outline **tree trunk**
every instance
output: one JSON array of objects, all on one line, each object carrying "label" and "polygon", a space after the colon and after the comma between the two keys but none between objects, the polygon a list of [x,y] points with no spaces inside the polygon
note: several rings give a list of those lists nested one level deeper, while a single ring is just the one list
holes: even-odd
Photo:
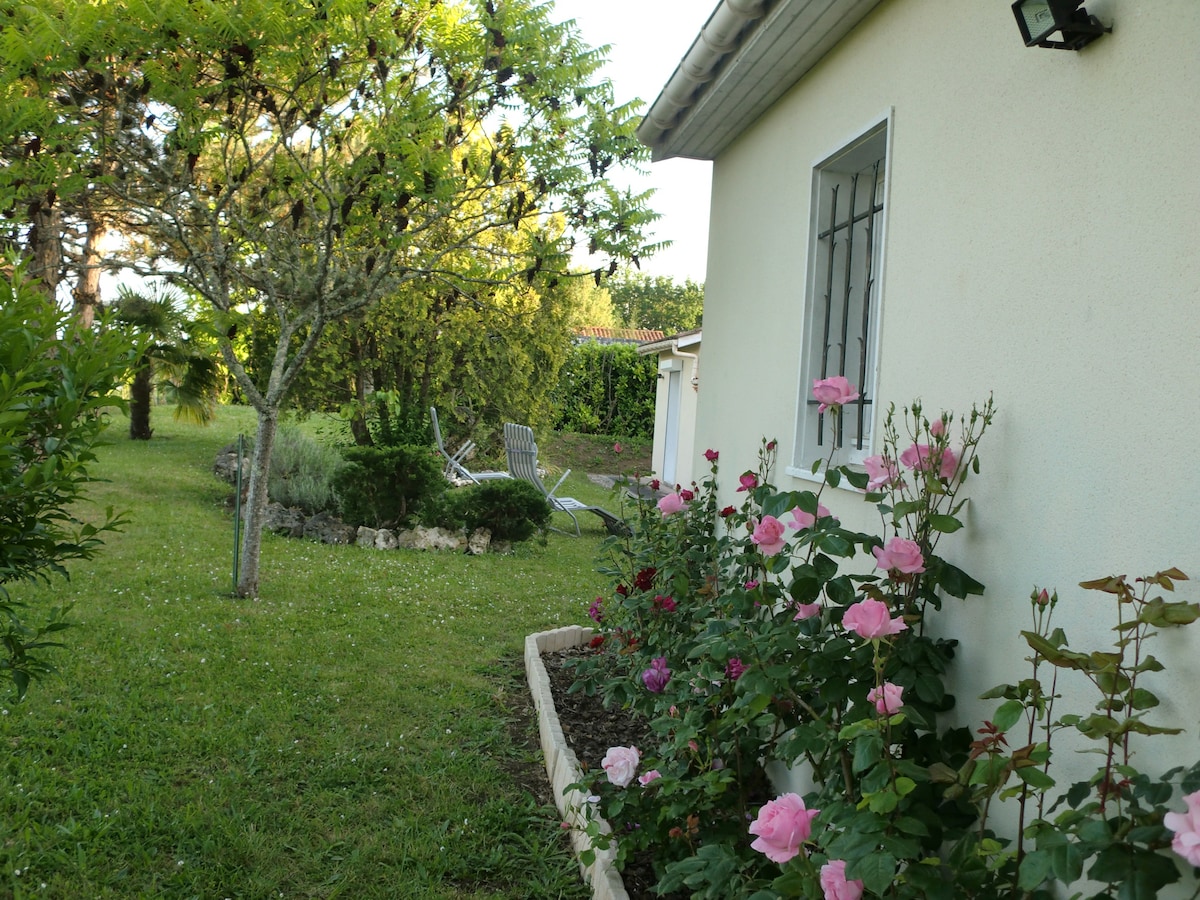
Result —
[{"label": "tree trunk", "polygon": [[268,486],[272,452],[278,425],[279,405],[270,405],[258,410],[257,429],[251,461],[250,477],[245,507],[245,517],[240,558],[240,568],[237,586],[237,596],[253,598],[258,595],[260,559],[263,527],[268,499]]},{"label": "tree trunk", "polygon": [[101,256],[99,250],[100,241],[106,231],[103,223],[93,220],[88,223],[80,262],[80,272],[77,284],[72,293],[75,305],[75,313],[81,325],[87,328],[92,326],[96,311],[101,305],[100,277],[101,273]]},{"label": "tree trunk", "polygon": [[28,237],[29,254],[32,260],[28,272],[30,276],[39,280],[41,289],[51,301],[55,298],[62,265],[62,226],[58,207],[52,203],[42,203],[34,215]]},{"label": "tree trunk", "polygon": [[352,376],[357,404],[354,413],[349,423],[352,435],[357,445],[370,447],[373,443],[367,422],[365,403],[368,394],[374,392],[374,383],[369,370],[365,348],[353,333],[350,339],[350,350],[356,364]]},{"label": "tree trunk", "polygon": [[151,406],[153,387],[153,368],[147,361],[136,372],[130,387],[130,402],[129,406],[130,424],[130,437],[134,440],[149,440],[153,433],[150,426]]}]

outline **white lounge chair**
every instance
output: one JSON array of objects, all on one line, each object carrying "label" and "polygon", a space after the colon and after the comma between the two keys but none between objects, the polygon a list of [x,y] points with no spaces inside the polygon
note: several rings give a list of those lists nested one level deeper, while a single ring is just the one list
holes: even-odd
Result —
[{"label": "white lounge chair", "polygon": [[565,471],[553,488],[547,489],[538,472],[538,453],[533,431],[527,426],[507,422],[504,426],[505,443],[509,472],[515,478],[529,482],[540,490],[554,510],[568,514],[575,524],[576,536],[582,535],[575,512],[581,511],[591,512],[601,518],[609,534],[620,535],[628,534],[628,527],[620,517],[602,508],[587,504],[574,498],[557,496],[556,492],[570,473],[570,469]]},{"label": "white lounge chair", "polygon": [[469,440],[460,447],[452,455],[445,447],[435,407],[431,407],[430,412],[433,432],[437,447],[446,462],[444,473],[449,480],[465,480],[475,483],[493,479],[510,478],[510,473],[501,471],[486,471],[472,472],[465,467],[464,460],[476,446],[474,442]]}]

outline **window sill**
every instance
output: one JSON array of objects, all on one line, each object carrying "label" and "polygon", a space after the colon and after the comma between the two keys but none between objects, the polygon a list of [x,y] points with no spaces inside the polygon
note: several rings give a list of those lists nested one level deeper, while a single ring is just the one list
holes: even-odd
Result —
[{"label": "window sill", "polygon": [[[814,474],[810,468],[800,468],[792,466],[786,466],[783,470],[785,475],[801,480],[823,485],[828,484],[825,480],[823,467]],[[863,492],[843,479],[836,489],[862,494]],[[865,472],[864,468],[859,465],[851,464],[850,468],[857,472]]]}]

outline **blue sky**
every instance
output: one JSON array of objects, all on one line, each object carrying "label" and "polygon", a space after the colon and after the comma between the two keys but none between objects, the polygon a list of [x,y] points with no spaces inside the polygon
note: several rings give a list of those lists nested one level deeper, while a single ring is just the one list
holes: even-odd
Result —
[{"label": "blue sky", "polygon": [[[613,83],[618,103],[638,98],[644,101],[643,113],[655,99],[717,5],[717,0],[554,0],[553,19],[575,19],[586,42],[593,46],[610,44],[609,62],[604,71]],[[653,187],[657,192],[650,205],[663,216],[655,225],[655,240],[671,240],[674,246],[641,264],[643,273],[669,276],[681,282],[687,277],[702,283],[705,277],[711,163],[691,160],[668,160],[651,164],[644,178],[632,173],[614,179],[642,190]]]}]

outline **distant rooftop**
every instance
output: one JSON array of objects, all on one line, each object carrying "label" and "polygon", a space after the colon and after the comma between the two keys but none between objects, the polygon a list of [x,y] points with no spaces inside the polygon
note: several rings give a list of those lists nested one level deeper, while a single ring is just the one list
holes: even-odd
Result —
[{"label": "distant rooftop", "polygon": [[577,342],[591,340],[604,344],[629,343],[631,344],[662,340],[666,335],[662,330],[587,326],[578,328],[575,333]]}]

